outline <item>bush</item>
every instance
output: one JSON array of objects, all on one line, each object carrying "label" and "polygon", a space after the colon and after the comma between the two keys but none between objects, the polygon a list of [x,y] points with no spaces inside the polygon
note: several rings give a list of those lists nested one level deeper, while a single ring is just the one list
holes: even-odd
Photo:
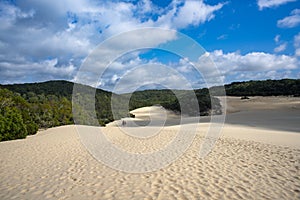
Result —
[{"label": "bush", "polygon": [[22,118],[21,112],[15,108],[11,108],[7,107],[7,108],[2,109],[0,115],[0,141],[10,140],[17,139],[21,139],[26,137],[27,135],[27,130]]},{"label": "bush", "polygon": [[27,122],[26,127],[28,135],[33,135],[37,133],[38,129],[38,125],[36,123],[32,122],[28,123]]},{"label": "bush", "polygon": [[0,141],[18,139],[25,138],[29,134],[34,134],[38,131],[38,126],[35,122],[33,116],[33,111],[31,108],[29,103],[19,95],[10,91],[6,89],[0,89]]}]

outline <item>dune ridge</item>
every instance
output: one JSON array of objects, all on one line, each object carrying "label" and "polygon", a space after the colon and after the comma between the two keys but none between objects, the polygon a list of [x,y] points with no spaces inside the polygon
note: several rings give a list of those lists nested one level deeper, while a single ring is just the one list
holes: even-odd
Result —
[{"label": "dune ridge", "polygon": [[[299,132],[286,131],[226,123],[222,131],[222,136],[217,140],[216,145],[209,155],[202,159],[198,157],[199,149],[205,138],[205,134],[211,124],[200,122],[196,136],[188,150],[174,162],[167,166],[156,171],[147,173],[128,173],[116,170],[96,160],[83,145],[77,132],[77,127],[73,125],[53,128],[42,131],[23,140],[0,142],[0,199],[150,199],[269,199],[300,199],[300,181],[299,177],[300,161],[300,136]],[[167,126],[161,129],[153,136],[144,138],[138,138],[124,134],[123,130],[134,130],[138,133],[144,127],[119,127],[114,125],[103,128],[99,128],[109,141],[116,146],[129,152],[140,153],[148,153],[162,149],[176,134],[180,127],[189,130],[190,123],[179,126]],[[150,126],[143,129],[154,129],[156,126]],[[96,128],[83,126],[87,130]],[[128,159],[128,164],[135,162]],[[286,106],[291,104],[288,100]]]}]

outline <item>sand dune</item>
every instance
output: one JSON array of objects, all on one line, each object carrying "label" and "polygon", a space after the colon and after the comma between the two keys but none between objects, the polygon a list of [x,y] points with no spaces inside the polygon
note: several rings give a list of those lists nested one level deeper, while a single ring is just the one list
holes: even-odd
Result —
[{"label": "sand dune", "polygon": [[[300,97],[280,97],[251,97],[247,100],[241,100],[240,97],[227,97],[226,112],[226,124],[241,125],[252,128],[255,127],[262,129],[276,130],[283,131],[300,132],[300,127],[299,123],[300,119]],[[203,116],[199,118],[187,117],[182,117],[170,111],[163,110],[162,107],[156,106],[141,108],[131,112],[137,117],[135,119],[129,118],[125,119],[127,123],[127,127],[152,126],[172,126],[182,124],[187,124],[199,122],[202,123],[208,123],[212,119],[209,117]],[[117,121],[110,124],[109,126],[120,126],[123,121]],[[222,97],[221,101],[225,101]],[[184,119],[184,122],[180,121]]]},{"label": "sand dune", "polygon": [[[240,97],[227,97],[226,116],[226,124],[238,125],[242,125],[248,127],[256,127],[261,129],[265,129],[285,131],[300,132],[300,127],[299,123],[300,119],[300,98],[298,97],[251,97],[247,100],[241,100]],[[206,123],[210,121],[210,117],[202,117],[200,121]],[[222,102],[225,100],[221,98]]]},{"label": "sand dune", "polygon": [[252,97],[248,100],[242,100],[238,97],[227,97],[228,106],[226,123],[233,124],[243,125],[268,129],[276,130],[289,131],[300,132],[300,98],[290,97]]},{"label": "sand dune", "polygon": [[[222,131],[222,136],[217,142],[215,147],[207,157],[200,159],[198,153],[210,125],[206,123],[198,123],[198,131],[192,144],[184,154],[168,166],[152,172],[144,173],[128,173],[113,169],[95,159],[81,142],[81,137],[77,132],[80,128],[89,134],[96,129],[100,130],[110,143],[127,152],[138,154],[151,153],[163,149],[176,135],[180,127],[189,135],[189,128],[193,123],[187,123],[181,126],[168,126],[159,129],[150,137],[135,137],[125,134],[123,130],[132,131],[136,134],[153,130],[158,126],[141,127],[133,126],[119,128],[115,123],[106,128],[99,128],[83,126],[66,126],[48,129],[26,139],[0,143],[0,199],[300,199],[300,170],[300,132],[285,131],[264,127],[251,127],[247,124],[241,125],[226,123]],[[155,120],[164,116],[160,108],[144,108],[135,112],[137,120],[146,121],[151,117]],[[298,100],[290,99],[280,104],[275,102],[270,105],[270,110],[283,109],[288,112],[294,109],[298,110]],[[243,102],[234,98],[228,102],[235,107],[235,113],[243,113],[242,109],[246,110],[256,104],[258,100]],[[128,159],[126,164],[130,165],[136,161]],[[260,108],[254,108],[260,111],[265,110],[265,105]],[[300,127],[292,122],[289,126],[296,125],[295,130]],[[289,123],[288,117],[282,119]],[[107,153],[110,158],[115,156]],[[147,116],[151,111],[153,116]],[[262,97],[258,101],[265,101]]]}]

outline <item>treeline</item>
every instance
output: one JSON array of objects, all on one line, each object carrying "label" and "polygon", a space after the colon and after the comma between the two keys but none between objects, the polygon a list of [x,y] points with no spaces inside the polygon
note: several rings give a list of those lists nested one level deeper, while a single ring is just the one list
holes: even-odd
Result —
[{"label": "treeline", "polygon": [[[76,124],[93,125],[104,125],[114,120],[130,116],[129,111],[145,106],[160,105],[170,110],[192,116],[198,115],[221,114],[221,106],[218,99],[210,96],[210,91],[212,96],[224,95],[220,93],[222,87],[212,87],[210,90],[204,89],[195,90],[193,94],[189,91],[179,90],[155,90],[137,91],[132,94],[125,94],[119,95],[106,91],[100,89],[96,89],[88,86],[80,85],[82,93],[74,94],[76,98],[72,100],[73,89],[74,83],[66,81],[49,81],[47,82],[39,83],[4,85],[0,85],[0,141],[24,138],[29,134],[35,134],[39,128],[48,128],[61,125],[74,124],[74,120]],[[241,82],[235,82],[225,86],[226,94],[230,96],[256,96],[287,95],[300,96],[300,80],[288,79],[280,80],[251,81]],[[87,97],[86,92],[96,94],[91,98]],[[197,111],[193,105],[198,105],[199,109]],[[190,95],[196,95],[196,100]],[[76,114],[74,119],[73,112]],[[72,111],[72,102],[74,109]],[[96,116],[93,115],[93,110]]]},{"label": "treeline", "polygon": [[[300,96],[300,79],[283,79],[281,80],[266,80],[256,81],[250,80],[252,81],[238,82],[234,82],[230,84],[225,85],[226,95],[231,96]],[[212,87],[211,89],[212,95],[218,96],[220,95],[219,91],[220,87]]]},{"label": "treeline", "polygon": [[[197,103],[200,108],[200,112],[195,112],[194,107],[188,106],[194,103],[188,95],[189,91],[176,91],[176,95],[170,90],[153,90],[139,91],[129,94],[118,95],[110,92],[83,85],[79,85],[81,91],[73,95],[77,98],[72,99],[74,83],[66,81],[47,81],[49,82],[24,84],[0,85],[0,141],[23,138],[30,134],[35,134],[39,129],[71,124],[75,124],[92,125],[99,125],[104,126],[111,121],[125,117],[133,116],[128,112],[137,108],[159,104],[168,109],[178,112],[183,112],[188,115],[207,115],[211,113],[211,110],[218,110],[220,106],[219,101],[212,97],[215,107],[211,108],[211,99],[207,89],[194,90],[197,98]],[[186,105],[182,111],[178,98]],[[96,95],[85,95],[88,93]],[[74,108],[72,111],[72,103]],[[93,113],[97,114],[94,117]],[[73,115],[75,111],[75,118]]]},{"label": "treeline", "polygon": [[[11,85],[0,85],[0,88],[5,88],[13,92],[28,103],[30,108],[34,114],[34,120],[38,125],[39,128],[48,128],[56,126],[72,124],[74,123],[73,115],[72,110],[72,96],[74,83],[66,81],[46,81],[48,82],[38,83],[15,84]],[[109,122],[113,120],[110,109],[110,103],[111,93],[103,90],[93,88],[89,86],[83,85],[85,91],[95,91],[95,99],[93,99],[94,103],[96,106],[96,114],[98,118],[98,123],[104,125]],[[88,120],[90,117],[88,112],[82,107],[77,109],[80,111],[81,109],[80,116],[81,120],[76,123],[89,125]],[[84,94],[76,94],[78,99],[84,98]],[[91,102],[84,99],[86,101],[85,104],[91,104]]]},{"label": "treeline", "polygon": [[169,89],[161,90],[153,90],[137,91],[132,94],[128,94],[126,95],[131,96],[130,107],[131,110],[141,107],[148,106],[156,105],[158,104],[169,110],[186,115],[190,116],[194,116],[214,114],[221,114],[221,107],[220,102],[216,97],[211,97],[207,88],[203,88],[205,89],[200,89],[192,91],[178,90],[167,90]]}]

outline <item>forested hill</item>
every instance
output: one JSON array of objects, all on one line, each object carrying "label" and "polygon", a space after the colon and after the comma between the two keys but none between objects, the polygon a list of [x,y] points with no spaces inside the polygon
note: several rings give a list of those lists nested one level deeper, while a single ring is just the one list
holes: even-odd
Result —
[{"label": "forested hill", "polygon": [[[125,94],[123,95],[125,98],[129,96],[131,97],[130,102],[130,109],[132,110],[140,107],[149,106],[153,105],[158,104],[169,110],[191,116],[217,114],[221,114],[221,107],[219,99],[210,96],[207,88],[195,90],[193,92],[184,90],[171,90],[167,89],[161,90],[153,90],[137,91],[132,94]],[[198,98],[197,99],[200,113],[192,106],[194,97]],[[191,106],[184,106],[189,104]],[[182,111],[181,106],[183,106],[183,110]],[[180,105],[180,101],[183,105]]]},{"label": "forested hill", "polygon": [[[234,82],[230,84],[225,85],[226,95],[231,96],[281,96],[279,95],[288,96],[300,96],[300,79],[284,79],[280,80],[270,80],[252,81],[238,82]],[[219,87],[211,87],[212,95],[216,95],[217,96],[221,94],[217,91],[221,88]]]},{"label": "forested hill", "polygon": [[[12,92],[13,95],[18,95],[22,98],[29,104],[30,104],[36,119],[35,120],[39,125],[40,128],[45,128],[73,123],[72,110],[72,96],[74,83],[66,81],[60,80],[58,81],[50,81],[39,83],[11,84],[13,85],[0,85],[0,89],[3,88],[7,89]],[[110,100],[112,93],[110,92],[99,89],[96,89],[95,103],[99,109],[99,107],[103,108],[97,110],[97,114],[99,119],[99,123],[103,125],[108,122],[112,120],[112,116],[109,115],[110,111]],[[86,90],[94,91],[95,89],[89,86],[81,85]],[[87,118],[87,114],[83,109],[81,113],[82,118]],[[85,124],[88,122],[82,122]]]},{"label": "forested hill", "polygon": [[38,83],[28,83],[20,84],[4,85],[0,85],[0,87],[8,89],[11,91],[21,94],[21,96],[25,96],[29,93],[33,93],[36,95],[51,95],[67,97],[70,100],[74,84],[71,82],[60,80],[56,81],[50,81]]},{"label": "forested hill", "polygon": [[[74,83],[66,81],[49,81],[41,83],[16,84],[10,85],[0,85],[0,141],[23,138],[28,134],[35,134],[39,128],[46,128],[63,125],[73,124],[76,119],[76,124],[93,125],[104,125],[116,119],[130,116],[127,106],[129,101],[129,110],[152,105],[159,104],[168,109],[188,115],[207,115],[213,113],[220,113],[220,101],[214,97],[210,98],[208,89],[200,89],[194,91],[198,100],[200,111],[195,112],[195,109],[187,107],[182,112],[178,99],[185,105],[193,104],[188,91],[181,90],[176,91],[177,96],[170,90],[154,90],[138,91],[131,94],[116,95],[104,90],[96,89],[95,98],[91,99],[86,98],[86,95],[78,93],[76,97],[80,102],[85,102],[84,106],[74,103],[78,117],[74,119],[72,110],[72,96]],[[234,96],[252,96],[289,95],[300,96],[300,79],[283,79],[281,80],[249,81],[243,82],[235,82],[225,86],[227,95]],[[220,95],[219,91],[221,87],[214,87],[210,89],[211,95]],[[91,114],[88,109],[93,109],[92,103],[95,103],[96,119]],[[84,90],[94,91],[95,88],[81,85]],[[112,101],[117,111],[113,116],[111,105]],[[215,103],[213,108],[211,104],[212,100]]]},{"label": "forested hill", "polygon": [[[171,90],[156,90],[136,92],[132,94],[118,95],[104,90],[96,89],[95,98],[87,98],[86,95],[79,93],[76,94],[76,99],[80,102],[84,102],[84,105],[75,102],[74,105],[77,118],[73,118],[72,105],[72,96],[74,83],[66,81],[49,81],[41,83],[33,83],[6,85],[0,85],[0,141],[24,138],[28,134],[35,134],[39,128],[46,128],[63,125],[74,124],[75,120],[77,124],[92,125],[104,125],[114,120],[130,116],[129,111],[141,107],[159,104],[166,108],[177,112],[181,112],[179,103],[176,97]],[[191,115],[209,115],[213,109],[216,114],[220,108],[220,102],[215,98],[213,98],[215,105],[212,109],[211,105],[209,93],[207,89],[195,90],[201,112],[197,112],[193,109],[186,109],[184,114]],[[181,99],[186,105],[190,105],[191,99],[185,95],[186,91],[181,91]],[[95,89],[89,86],[79,85],[86,91],[95,91]],[[113,116],[111,105],[113,101],[116,111]],[[97,120],[90,111],[95,108]],[[129,101],[129,110],[126,107]]]},{"label": "forested hill", "polygon": [[[30,83],[18,84],[4,85],[0,85],[0,87],[8,89],[11,91],[21,94],[21,96],[25,96],[31,93],[33,93],[36,95],[53,95],[59,97],[65,97],[70,100],[72,97],[72,95],[74,83],[72,82],[61,80],[57,80],[55,81],[49,81],[37,83]],[[105,93],[110,96],[111,92],[105,91],[100,89],[96,89],[98,93]],[[94,89],[92,87],[86,86],[84,86],[90,89]]]}]

